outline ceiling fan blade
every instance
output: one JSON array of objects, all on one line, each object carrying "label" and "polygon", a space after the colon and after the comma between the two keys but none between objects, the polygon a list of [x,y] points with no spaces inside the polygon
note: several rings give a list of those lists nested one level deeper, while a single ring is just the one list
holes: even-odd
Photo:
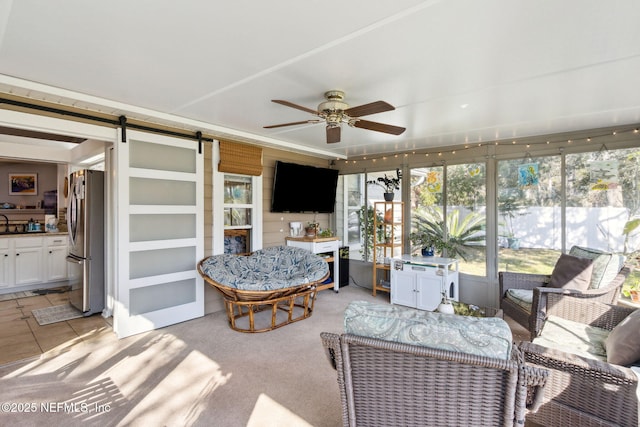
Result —
[{"label": "ceiling fan blade", "polygon": [[272,100],[272,102],[276,103],[293,108],[304,111],[310,113],[314,115],[318,115],[317,111],[306,107],[291,103],[291,102],[283,100]]},{"label": "ceiling fan blade", "polygon": [[327,143],[335,143],[340,142],[341,136],[341,128],[342,127],[338,126],[333,127],[327,126],[326,129]]},{"label": "ceiling fan blade", "polygon": [[346,109],[344,112],[351,117],[358,117],[382,112],[396,110],[393,106],[384,101],[377,101],[371,103]]},{"label": "ceiling fan blade", "polygon": [[399,135],[403,133],[406,129],[402,127],[395,126],[381,123],[364,120],[356,120],[353,125],[354,127],[366,129],[395,135]]},{"label": "ceiling fan blade", "polygon": [[303,121],[286,123],[273,125],[265,126],[263,126],[263,128],[268,129],[282,127],[296,125],[311,123],[315,124],[320,122],[320,120],[314,120],[307,120]]}]

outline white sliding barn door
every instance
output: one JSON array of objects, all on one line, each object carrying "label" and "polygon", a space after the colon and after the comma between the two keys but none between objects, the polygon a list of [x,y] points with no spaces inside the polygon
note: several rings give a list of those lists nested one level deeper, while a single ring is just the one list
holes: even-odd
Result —
[{"label": "white sliding barn door", "polygon": [[116,142],[116,168],[114,177],[117,188],[117,271],[113,320],[114,330],[119,338],[204,316],[204,292],[203,283],[196,270],[196,264],[203,256],[203,207],[204,197],[203,174],[203,154],[198,153],[198,142],[133,131],[126,129],[127,142]]}]

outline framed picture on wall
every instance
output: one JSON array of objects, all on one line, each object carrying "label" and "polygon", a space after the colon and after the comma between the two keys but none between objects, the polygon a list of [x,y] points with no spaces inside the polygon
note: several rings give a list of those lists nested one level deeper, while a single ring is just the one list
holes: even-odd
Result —
[{"label": "framed picture on wall", "polygon": [[33,173],[9,173],[9,195],[37,195],[37,174]]}]

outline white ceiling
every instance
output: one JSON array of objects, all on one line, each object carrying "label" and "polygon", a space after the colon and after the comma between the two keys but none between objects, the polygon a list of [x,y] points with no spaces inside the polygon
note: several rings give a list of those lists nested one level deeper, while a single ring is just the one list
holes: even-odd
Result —
[{"label": "white ceiling", "polygon": [[[323,156],[350,157],[636,123],[640,121],[640,3],[636,0],[603,1],[587,0],[430,0],[362,0],[182,1],[158,0],[64,1],[0,0],[0,91],[165,123],[185,117],[184,128],[236,135],[238,139],[297,146]],[[399,136],[343,126],[341,143],[326,145],[323,123],[264,130],[265,125],[314,119],[310,114],[270,102],[278,98],[314,109],[323,99],[323,92],[334,89],[344,90],[350,107],[384,99],[397,110],[365,117],[370,120],[408,128]]]}]

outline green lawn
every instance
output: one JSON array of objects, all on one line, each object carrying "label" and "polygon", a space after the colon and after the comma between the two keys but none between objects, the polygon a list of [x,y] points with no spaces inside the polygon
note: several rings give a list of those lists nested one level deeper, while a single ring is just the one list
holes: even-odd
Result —
[{"label": "green lawn", "polygon": [[[512,249],[503,248],[499,250],[498,259],[499,262],[498,267],[498,271],[507,271],[542,274],[551,274],[554,265],[560,255],[560,251],[545,249],[520,249],[516,250]],[[460,270],[465,273],[483,276],[485,275],[485,257],[484,248],[470,249],[467,261],[460,259]]]}]

